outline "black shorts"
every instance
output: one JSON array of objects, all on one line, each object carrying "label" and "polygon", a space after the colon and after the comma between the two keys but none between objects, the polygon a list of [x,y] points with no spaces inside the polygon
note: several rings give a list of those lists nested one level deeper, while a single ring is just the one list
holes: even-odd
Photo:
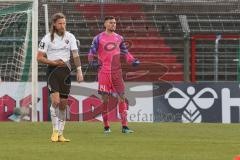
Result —
[{"label": "black shorts", "polygon": [[70,94],[71,81],[70,74],[71,72],[69,68],[67,67],[56,67],[48,66],[47,71],[47,84],[50,94],[55,92],[59,92],[60,94],[60,98],[68,98],[69,92]]}]

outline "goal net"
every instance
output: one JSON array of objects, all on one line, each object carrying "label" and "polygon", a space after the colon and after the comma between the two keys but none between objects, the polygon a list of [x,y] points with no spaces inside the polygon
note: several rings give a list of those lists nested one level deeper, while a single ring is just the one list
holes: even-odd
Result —
[{"label": "goal net", "polygon": [[31,46],[32,41],[31,37],[31,16],[32,4],[28,2],[28,3],[17,4],[12,1],[12,6],[9,2],[6,8],[0,9],[0,44],[1,48],[0,53],[0,61],[1,61],[0,65],[1,81],[29,81],[31,77],[30,75],[31,63],[31,50],[32,44]]},{"label": "goal net", "polygon": [[[5,120],[6,116],[8,117],[11,115],[15,108],[22,107],[30,107],[34,117],[30,117],[36,120],[36,116],[37,90],[37,77],[36,79],[37,71],[36,62],[33,60],[37,58],[36,57],[37,33],[37,27],[35,28],[32,26],[36,25],[36,21],[33,21],[34,17],[33,13],[37,12],[36,6],[34,6],[35,0],[16,0],[8,1],[0,0],[0,67],[0,108],[2,108],[0,114],[0,120]],[[13,103],[10,103],[12,99]]]}]

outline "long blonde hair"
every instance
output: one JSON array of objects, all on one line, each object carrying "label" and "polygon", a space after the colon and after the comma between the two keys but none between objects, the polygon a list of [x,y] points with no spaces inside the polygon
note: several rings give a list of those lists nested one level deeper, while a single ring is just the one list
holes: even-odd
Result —
[{"label": "long blonde hair", "polygon": [[56,13],[52,16],[51,27],[50,32],[51,36],[50,34],[51,39],[51,43],[54,39],[54,34],[56,31],[55,27],[54,26],[54,22],[55,24],[57,20],[60,19],[64,18],[65,19],[66,18],[64,14],[62,13]]}]

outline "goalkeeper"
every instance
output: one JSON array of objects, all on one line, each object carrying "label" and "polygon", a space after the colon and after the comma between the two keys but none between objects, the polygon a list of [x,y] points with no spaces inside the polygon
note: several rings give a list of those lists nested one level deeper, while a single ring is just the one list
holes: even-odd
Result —
[{"label": "goalkeeper", "polygon": [[57,13],[52,16],[52,22],[51,29],[50,33],[46,34],[41,41],[39,45],[38,56],[37,55],[38,62],[40,62],[48,65],[47,71],[47,75],[48,79],[47,81],[50,94],[51,98],[51,104],[50,111],[53,128],[53,132],[51,138],[52,142],[58,142],[56,141],[65,142],[69,142],[70,140],[64,138],[63,133],[64,128],[66,119],[66,108],[68,101],[68,96],[70,92],[71,81],[70,78],[71,67],[70,62],[70,56],[71,52],[74,59],[74,64],[75,64],[77,68],[77,72],[76,77],[79,82],[83,80],[83,75],[82,75],[80,59],[78,54],[78,50],[76,40],[74,35],[66,31],[66,20],[65,16],[61,13]]},{"label": "goalkeeper", "polygon": [[118,98],[119,113],[120,113],[122,125],[122,133],[132,133],[133,131],[128,128],[127,115],[127,105],[126,100],[124,94],[125,87],[124,82],[122,76],[122,72],[120,59],[120,55],[124,56],[128,63],[130,63],[134,66],[137,66],[140,62],[131,55],[128,51],[125,44],[122,36],[114,32],[116,28],[116,21],[114,17],[110,16],[105,17],[104,24],[106,30],[94,37],[92,45],[88,54],[88,59],[91,65],[94,61],[94,56],[97,55],[98,59],[99,66],[98,79],[99,86],[98,87],[98,93],[101,94],[103,103],[102,104],[102,114],[104,125],[104,132],[107,133],[111,132],[109,123],[108,118],[108,112],[116,106],[111,106],[109,101],[111,95]]}]

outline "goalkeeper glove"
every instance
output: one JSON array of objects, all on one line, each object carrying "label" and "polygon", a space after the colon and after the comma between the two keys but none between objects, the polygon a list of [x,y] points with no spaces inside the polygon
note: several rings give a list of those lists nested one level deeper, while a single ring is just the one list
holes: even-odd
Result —
[{"label": "goalkeeper glove", "polygon": [[135,67],[139,65],[140,65],[140,61],[137,59],[136,59],[132,62],[132,66]]}]

